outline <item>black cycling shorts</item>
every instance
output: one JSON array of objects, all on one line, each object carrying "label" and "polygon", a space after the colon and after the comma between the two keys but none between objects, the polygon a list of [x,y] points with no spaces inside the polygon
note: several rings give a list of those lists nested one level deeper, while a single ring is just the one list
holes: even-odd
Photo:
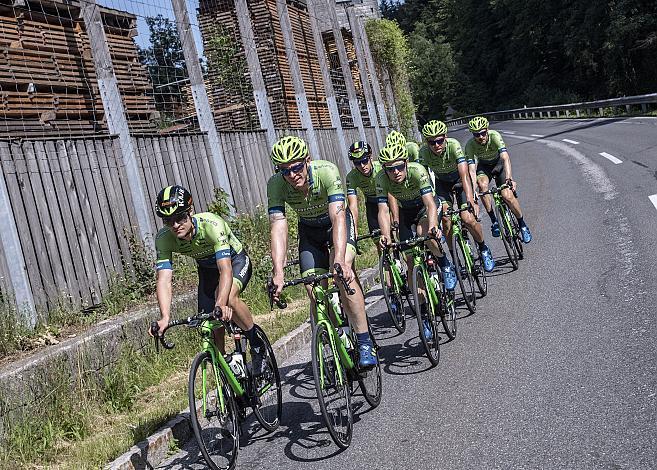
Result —
[{"label": "black cycling shorts", "polygon": [[497,160],[489,163],[487,162],[479,161],[477,165],[477,179],[482,175],[488,176],[489,180],[494,179],[498,187],[506,182],[507,177],[504,165],[502,158],[498,158]]},{"label": "black cycling shorts", "polygon": [[[328,244],[332,242],[332,225],[318,226],[311,226],[299,221],[299,256],[301,276],[303,277],[314,274],[323,274],[329,271],[329,251]],[[351,250],[355,255],[356,251],[356,237],[355,228],[351,213],[347,208],[346,212],[347,234],[347,250]]]},{"label": "black cycling shorts", "polygon": [[375,198],[371,201],[367,200],[365,204],[368,227],[370,233],[375,230],[379,229],[378,216],[378,204]]},{"label": "black cycling shorts", "polygon": [[401,241],[409,239],[414,237],[415,232],[411,226],[416,225],[426,216],[426,209],[423,203],[414,207],[399,207],[399,240]]},{"label": "black cycling shorts", "polygon": [[434,199],[439,210],[443,204],[447,203],[451,208],[452,204],[452,191],[456,192],[458,204],[461,206],[466,203],[466,199],[460,178],[452,182],[435,179],[435,195]]},{"label": "black cycling shorts", "polygon": [[[198,311],[208,313],[213,311],[216,301],[216,289],[219,283],[219,271],[217,267],[208,267],[198,265],[199,284],[198,289]],[[233,283],[237,283],[241,293],[245,289],[252,275],[252,267],[250,259],[244,250],[230,259],[232,260]]]}]

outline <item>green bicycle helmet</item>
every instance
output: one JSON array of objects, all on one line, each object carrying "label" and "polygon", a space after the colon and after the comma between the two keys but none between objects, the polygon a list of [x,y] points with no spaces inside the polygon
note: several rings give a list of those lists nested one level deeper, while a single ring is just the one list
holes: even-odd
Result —
[{"label": "green bicycle helmet", "polygon": [[348,154],[350,160],[356,160],[360,159],[365,156],[369,156],[372,151],[370,145],[363,141],[356,141],[350,146]]},{"label": "green bicycle helmet", "polygon": [[272,162],[275,166],[306,158],[309,154],[307,145],[303,139],[295,136],[285,136],[280,139],[272,146],[271,157]]},{"label": "green bicycle helmet", "polygon": [[469,121],[468,126],[470,131],[472,132],[476,132],[480,131],[489,127],[489,122],[485,117],[481,116],[477,116]]},{"label": "green bicycle helmet", "polygon": [[406,145],[407,141],[405,137],[401,132],[394,130],[392,130],[386,137],[386,146],[398,144],[403,146]]},{"label": "green bicycle helmet", "polygon": [[379,153],[378,159],[381,164],[384,164],[399,160],[408,160],[408,153],[405,147],[401,145],[388,145],[382,148]]},{"label": "green bicycle helmet", "polygon": [[163,188],[158,194],[156,200],[155,211],[157,216],[161,218],[168,217],[189,211],[192,206],[192,196],[190,192],[182,186],[176,185]]},{"label": "green bicycle helmet", "polygon": [[432,120],[425,124],[422,129],[422,133],[425,138],[427,138],[439,135],[443,135],[447,133],[447,126],[444,122],[436,120]]}]

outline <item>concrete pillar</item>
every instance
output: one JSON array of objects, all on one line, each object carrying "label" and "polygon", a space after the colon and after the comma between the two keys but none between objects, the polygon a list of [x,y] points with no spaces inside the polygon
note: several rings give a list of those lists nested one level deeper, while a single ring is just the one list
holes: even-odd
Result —
[{"label": "concrete pillar", "polygon": [[323,0],[328,3],[327,10],[330,17],[331,25],[334,38],[348,95],[352,117],[354,125],[359,131],[360,139],[364,141],[367,140],[353,80],[349,63],[345,48],[344,41],[338,21],[336,10],[336,5],[335,0]]},{"label": "concrete pillar", "polygon": [[261,127],[266,130],[268,143],[271,149],[276,140],[276,135],[263,76],[257,52],[254,34],[249,11],[246,0],[235,0],[235,5],[241,39],[244,49],[255,101]]},{"label": "concrete pillar", "polygon": [[311,117],[306,94],[300,68],[288,10],[286,0],[276,0],[277,11],[279,18],[289,67],[295,92],[295,97],[301,123],[306,132],[310,153],[316,157],[320,156],[319,148]]},{"label": "concrete pillar", "polygon": [[142,241],[152,244],[154,231],[150,219],[152,201],[147,202],[134,149],[130,135],[127,118],[125,112],[112,62],[100,11],[95,0],[86,0],[80,3],[80,15],[83,19],[90,44],[99,90],[103,105],[105,117],[110,134],[118,135],[121,152],[138,222],[138,227]]},{"label": "concrete pillar", "polygon": [[346,9],[354,42],[361,82],[363,87],[369,119],[371,124],[374,128],[379,149],[383,143],[383,138],[381,134],[377,117],[376,108],[371,87],[369,80],[365,56],[365,52],[358,22],[353,6],[348,6]]},{"label": "concrete pillar", "polygon": [[199,58],[192,33],[187,5],[185,0],[171,0],[176,20],[176,24],[182,46],[191,87],[192,94],[200,129],[207,133],[211,156],[210,162],[218,179],[218,183],[228,196],[230,204],[234,205],[233,193],[228,176],[228,171],[212,110],[209,101],[199,62]]},{"label": "concrete pillar", "polygon": [[327,59],[327,55],[319,24],[317,20],[318,16],[318,11],[316,3],[319,0],[307,0],[307,6],[309,13],[309,17],[315,43],[321,74],[323,78],[324,85],[327,103],[332,125],[336,130],[338,142],[337,143],[343,158],[343,170],[346,172],[350,171],[351,165],[347,152],[350,143],[347,144],[338,109],[334,88],[330,76],[330,69]]}]

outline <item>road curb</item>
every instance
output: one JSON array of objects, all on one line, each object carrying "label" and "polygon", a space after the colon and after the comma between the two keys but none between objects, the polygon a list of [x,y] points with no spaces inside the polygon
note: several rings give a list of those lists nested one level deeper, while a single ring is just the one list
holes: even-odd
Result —
[{"label": "road curb", "polygon": [[[105,470],[140,470],[151,469],[158,465],[167,458],[170,449],[175,447],[179,448],[186,444],[193,436],[193,434],[189,420],[189,407],[173,418],[155,433],[137,444],[113,461],[105,466]],[[278,365],[282,364],[310,341],[311,335],[310,322],[304,323],[274,343],[273,347]],[[359,272],[359,277],[365,293],[375,285],[378,273],[376,268],[367,268]]]}]

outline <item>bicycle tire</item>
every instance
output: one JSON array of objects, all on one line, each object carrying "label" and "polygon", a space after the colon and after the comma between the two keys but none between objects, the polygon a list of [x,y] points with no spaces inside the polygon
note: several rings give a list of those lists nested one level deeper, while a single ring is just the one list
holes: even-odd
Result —
[{"label": "bicycle tire", "polygon": [[513,239],[519,261],[520,260],[524,259],[524,243],[521,236],[519,224],[515,215],[509,210],[512,225],[513,229]]},{"label": "bicycle tire", "polygon": [[476,258],[473,262],[474,264],[474,269],[473,273],[477,287],[482,298],[486,296],[488,290],[487,277],[486,272],[483,265],[483,261],[480,250],[475,242]]},{"label": "bicycle tire", "polygon": [[[440,358],[440,341],[438,335],[438,331],[435,313],[426,293],[427,287],[424,281],[422,266],[414,266],[412,273],[413,282],[412,287],[416,316],[419,330],[419,336],[425,350],[427,356],[432,366],[436,366],[439,362]],[[433,337],[429,342],[424,333],[424,320],[422,317],[419,291],[418,287],[420,283],[425,291],[425,299],[429,307],[427,310],[429,323]]]},{"label": "bicycle tire", "polygon": [[[330,334],[325,323],[318,323],[313,330],[311,345],[312,366],[315,386],[322,416],[333,441],[342,449],[348,448],[351,442],[353,427],[353,412],[351,406],[351,392],[349,380],[338,355],[337,351],[333,348]],[[340,383],[337,367],[342,369],[342,383]],[[337,407],[330,407],[336,399]]]},{"label": "bicycle tire", "polygon": [[[265,333],[258,325],[253,325],[256,330],[256,334],[262,342],[267,352],[267,369],[263,375],[259,377],[251,377],[252,407],[255,416],[258,421],[266,431],[271,432],[277,429],[280,424],[282,415],[282,389],[280,375],[273,349],[269,340]],[[266,394],[271,397],[276,401],[266,406],[266,401],[261,398]]]},{"label": "bicycle tire", "polygon": [[[203,351],[196,355],[191,365],[188,386],[188,394],[191,426],[204,459],[209,468],[216,470],[232,470],[235,466],[239,451],[239,438],[240,434],[238,408],[233,391],[228,384],[224,371],[220,368],[215,368],[209,352]],[[219,409],[219,389],[223,396],[225,408],[222,413]],[[203,381],[203,374],[206,378],[205,385]],[[197,371],[202,373],[197,377]],[[220,383],[217,385],[217,376]]]},{"label": "bicycle tire", "polygon": [[[358,373],[358,382],[366,402],[370,405],[371,408],[375,408],[380,404],[382,395],[382,377],[380,361],[377,354],[377,363],[375,367],[364,373]],[[378,353],[378,345],[375,340],[370,327],[368,324],[368,329],[373,342],[375,354]],[[356,338],[352,337],[352,341]]]},{"label": "bicycle tire", "polygon": [[[393,292],[388,288],[389,272],[386,268],[389,264],[385,255],[383,253],[379,260],[379,276],[381,281],[382,291],[387,307],[389,315],[392,320],[393,324],[400,334],[406,330],[406,320],[404,304],[401,293],[401,291],[397,292]],[[395,296],[398,300],[398,306],[399,306],[397,314],[393,314],[391,308]],[[390,285],[395,291],[397,290],[392,279],[390,279]]]},{"label": "bicycle tire", "polygon": [[457,332],[457,327],[455,303],[453,292],[443,292],[441,295],[440,316],[443,327],[449,339],[455,339]]},{"label": "bicycle tire", "polygon": [[[514,271],[518,269],[518,260],[516,250],[512,240],[512,235],[508,233],[508,229],[505,222],[502,212],[499,207],[495,204],[495,211],[496,215],[500,228],[500,238],[501,238],[510,263]],[[503,209],[508,211],[508,208]]]},{"label": "bicycle tire", "polygon": [[456,233],[452,233],[452,247],[451,254],[460,290],[467,308],[472,314],[476,313],[476,299],[474,283],[474,279],[471,271],[467,267],[463,245]]}]

